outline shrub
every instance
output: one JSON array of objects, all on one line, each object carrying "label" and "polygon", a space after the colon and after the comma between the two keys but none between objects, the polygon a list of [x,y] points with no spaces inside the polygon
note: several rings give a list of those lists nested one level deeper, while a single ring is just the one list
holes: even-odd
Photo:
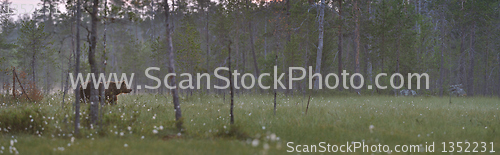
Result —
[{"label": "shrub", "polygon": [[[31,102],[39,102],[43,99],[43,95],[42,93],[37,87],[35,82],[27,78],[27,73],[23,71],[18,71],[17,74],[19,80],[18,82],[16,78],[16,88],[15,93],[16,91],[16,97],[20,99],[27,100],[28,100],[27,96]],[[19,85],[19,83],[22,84],[22,89]],[[22,91],[23,88],[25,92]]]},{"label": "shrub", "polygon": [[31,107],[32,108],[24,107],[16,108],[5,110],[0,113],[0,124],[1,132],[19,133],[23,133],[36,134],[46,130],[48,126],[46,126],[47,122],[42,118],[46,114],[39,109]]}]

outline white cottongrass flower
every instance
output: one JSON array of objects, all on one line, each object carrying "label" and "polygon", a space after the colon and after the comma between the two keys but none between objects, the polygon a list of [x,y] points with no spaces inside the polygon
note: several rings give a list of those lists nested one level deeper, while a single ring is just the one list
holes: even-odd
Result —
[{"label": "white cottongrass flower", "polygon": [[141,139],[144,139],[146,137],[142,136],[141,135]]},{"label": "white cottongrass flower", "polygon": [[370,133],[373,133],[374,127],[375,129],[374,125],[370,125],[369,127]]},{"label": "white cottongrass flower", "polygon": [[124,132],[120,132],[120,136],[124,136]]},{"label": "white cottongrass flower", "polygon": [[14,146],[12,150],[14,151],[16,155],[20,153],[18,151]]},{"label": "white cottongrass flower", "polygon": [[156,134],[158,133],[158,129],[157,131],[156,129],[152,131],[155,135]]},{"label": "white cottongrass flower", "polygon": [[276,141],[277,136],[275,135],[277,134],[272,133],[270,136],[270,140],[272,141]]},{"label": "white cottongrass flower", "polygon": [[75,139],[75,137],[72,137],[71,139],[71,143],[74,143]]},{"label": "white cottongrass flower", "polygon": [[129,131],[132,130],[132,127],[128,126],[127,128]]},{"label": "white cottongrass flower", "polygon": [[265,130],[267,128],[264,126],[262,126],[262,129]]},{"label": "white cottongrass flower", "polygon": [[269,145],[270,144],[265,143],[263,146],[264,150],[268,150],[270,148]]},{"label": "white cottongrass flower", "polygon": [[124,144],[124,147],[128,147],[128,144]]},{"label": "white cottongrass flower", "polygon": [[163,130],[165,128],[163,126],[159,126],[159,130]]},{"label": "white cottongrass flower", "polygon": [[254,139],[252,142],[252,146],[255,147],[259,145],[259,140],[258,139]]}]

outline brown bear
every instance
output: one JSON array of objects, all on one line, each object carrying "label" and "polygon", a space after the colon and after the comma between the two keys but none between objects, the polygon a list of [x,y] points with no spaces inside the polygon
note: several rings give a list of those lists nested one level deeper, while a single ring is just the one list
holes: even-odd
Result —
[{"label": "brown bear", "polygon": [[[109,86],[108,89],[105,89],[105,98],[108,103],[113,104],[117,104],[117,95],[119,95],[122,93],[129,93],[133,90],[131,89],[127,89],[127,86],[124,81],[118,83],[121,83],[120,89],[117,88],[117,83],[118,82],[109,82]],[[84,102],[88,102],[90,99],[90,88],[94,86],[93,85],[89,80],[85,89],[82,89],[82,86],[80,86],[80,100]],[[99,93],[103,88],[103,83],[99,83]],[[101,101],[102,97],[99,97],[99,101]]]}]

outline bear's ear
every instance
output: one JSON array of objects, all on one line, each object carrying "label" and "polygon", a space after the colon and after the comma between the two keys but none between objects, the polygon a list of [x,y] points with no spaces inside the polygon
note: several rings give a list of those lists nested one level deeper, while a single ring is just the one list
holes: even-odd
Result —
[{"label": "bear's ear", "polygon": [[119,88],[124,89],[128,89],[127,85],[124,80],[123,82],[122,80],[121,85],[121,87]]}]

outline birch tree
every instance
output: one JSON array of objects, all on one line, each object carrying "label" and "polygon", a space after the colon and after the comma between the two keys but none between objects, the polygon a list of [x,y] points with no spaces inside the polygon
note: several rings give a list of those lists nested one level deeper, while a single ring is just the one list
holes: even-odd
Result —
[{"label": "birch tree", "polygon": [[[169,54],[169,59],[168,72],[170,73],[174,73],[175,75],[175,61],[174,50],[172,42],[171,31],[169,20],[169,11],[170,11],[169,7],[168,0],[164,0],[165,17],[166,35],[166,44],[168,45],[167,49]],[[174,87],[174,89],[171,89],[171,93],[173,98],[173,103],[175,111],[176,128],[177,127],[181,132],[182,126],[182,116],[177,89],[175,76],[169,76],[169,80],[170,86]]]},{"label": "birch tree", "polygon": [[[325,1],[323,0],[321,0],[320,5],[319,25],[318,29],[319,33],[318,40],[317,54],[316,61],[315,73],[320,73],[321,67],[321,63],[323,46],[323,42],[324,24],[324,5]],[[318,77],[316,77],[314,81],[314,89],[317,90],[319,89],[319,82],[320,82]]]}]

